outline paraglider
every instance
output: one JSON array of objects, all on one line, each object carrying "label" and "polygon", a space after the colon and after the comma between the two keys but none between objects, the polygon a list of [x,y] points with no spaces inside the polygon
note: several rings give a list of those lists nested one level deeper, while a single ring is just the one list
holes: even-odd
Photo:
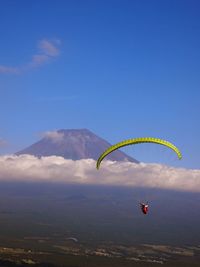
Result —
[{"label": "paraglider", "polygon": [[[180,159],[182,158],[182,155],[179,149],[173,144],[165,140],[157,138],[149,137],[144,137],[142,138],[137,138],[125,140],[116,144],[111,146],[101,154],[97,161],[96,166],[97,170],[99,169],[102,161],[107,155],[120,148],[129,145],[133,145],[143,143],[153,143],[157,144],[162,145],[171,149],[177,154],[179,160]],[[148,202],[146,203],[140,203],[140,207],[142,212],[146,215],[148,213],[149,207]]]},{"label": "paraglider", "polygon": [[148,202],[146,204],[144,203],[140,203],[141,211],[144,212],[142,213],[146,215],[148,211],[149,207]]},{"label": "paraglider", "polygon": [[181,153],[177,147],[171,143],[165,140],[160,139],[151,137],[144,137],[142,138],[137,138],[125,140],[114,145],[109,147],[109,148],[102,153],[98,159],[96,164],[96,168],[99,169],[102,161],[107,155],[120,148],[129,145],[131,145],[143,143],[153,143],[166,146],[167,147],[173,150],[177,155],[180,160],[182,157]]}]

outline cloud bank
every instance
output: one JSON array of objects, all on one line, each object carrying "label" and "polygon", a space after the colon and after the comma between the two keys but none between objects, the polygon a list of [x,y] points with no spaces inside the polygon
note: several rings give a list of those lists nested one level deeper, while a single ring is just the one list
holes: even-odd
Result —
[{"label": "cloud bank", "polygon": [[97,161],[90,159],[86,159],[74,161],[72,160],[67,160],[61,157],[54,156],[38,158],[30,155],[22,155],[18,156],[10,155],[8,156],[0,156],[0,181],[33,181],[37,182],[42,181],[61,183],[89,184],[102,185],[131,186],[129,187],[143,187],[169,189],[187,191],[200,192],[200,170],[169,167],[169,166],[158,164],[146,164],[144,163],[138,164],[127,162],[113,162],[104,160],[100,170],[97,171],[95,167]]},{"label": "cloud bank", "polygon": [[37,48],[37,52],[33,55],[31,56],[31,60],[28,62],[22,65],[13,67],[14,66],[10,66],[0,65],[0,73],[9,74],[19,74],[31,69],[40,67],[41,66],[49,62],[54,58],[58,57],[60,53],[60,51],[59,47],[61,43],[60,40],[56,39],[52,40],[43,39],[38,42]]}]

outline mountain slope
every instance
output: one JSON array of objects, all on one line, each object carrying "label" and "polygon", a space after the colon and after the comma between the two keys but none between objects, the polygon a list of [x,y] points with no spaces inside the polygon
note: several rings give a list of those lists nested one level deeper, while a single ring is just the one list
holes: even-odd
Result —
[{"label": "mountain slope", "polygon": [[[16,153],[16,155],[24,154],[28,154],[33,155],[38,157],[45,156],[50,156],[52,155],[61,156],[67,159],[71,159],[76,160],[90,158],[97,160],[101,153],[105,151],[110,145],[107,141],[99,137],[87,129],[62,129],[55,132],[50,132],[46,134],[44,138],[28,147]],[[137,163],[138,161],[122,152],[118,150],[107,156],[107,160],[108,159],[115,161],[129,161]]]}]

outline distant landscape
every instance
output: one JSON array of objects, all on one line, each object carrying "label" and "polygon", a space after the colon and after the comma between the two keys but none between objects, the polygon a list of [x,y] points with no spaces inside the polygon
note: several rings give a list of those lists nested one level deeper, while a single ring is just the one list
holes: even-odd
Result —
[{"label": "distant landscape", "polygon": [[[184,262],[190,262],[190,266],[196,266],[200,259],[200,234],[199,230],[200,218],[198,211],[200,207],[200,198],[199,194],[184,193],[172,191],[157,190],[101,186],[85,186],[39,183],[1,183],[0,190],[0,258],[2,262],[6,260],[24,266],[31,264],[48,264],[68,266],[115,266],[145,266],[156,266],[160,264],[167,266],[180,266]],[[150,205],[149,214],[145,216],[141,212],[138,205],[140,200],[148,200]]]}]

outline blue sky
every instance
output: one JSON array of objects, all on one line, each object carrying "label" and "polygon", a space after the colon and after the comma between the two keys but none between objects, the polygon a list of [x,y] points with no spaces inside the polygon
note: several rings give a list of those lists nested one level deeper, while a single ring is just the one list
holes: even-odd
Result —
[{"label": "blue sky", "polygon": [[[199,14],[200,6],[199,1],[169,1],[119,1],[115,0],[77,1],[32,1],[15,1],[5,0],[1,2],[0,15],[0,31],[1,35],[0,52],[0,134],[1,154],[14,152],[27,146],[40,139],[40,134],[47,131],[63,128],[87,128],[113,144],[124,139],[142,136],[152,136],[169,140],[178,146],[182,152],[184,159],[180,162],[175,161],[175,165],[190,168],[199,168],[200,164],[200,125],[199,121],[200,107],[200,18]],[[149,157],[145,149],[138,149],[134,150],[128,150],[129,154],[142,161],[153,162],[159,161],[162,153],[151,153]],[[164,158],[163,163],[171,163],[171,159]]]}]

